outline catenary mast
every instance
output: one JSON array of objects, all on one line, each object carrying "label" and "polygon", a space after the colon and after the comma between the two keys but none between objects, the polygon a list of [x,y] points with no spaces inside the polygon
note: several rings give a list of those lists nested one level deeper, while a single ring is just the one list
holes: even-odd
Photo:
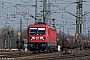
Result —
[{"label": "catenary mast", "polygon": [[[51,21],[51,17],[50,4],[50,0],[36,0],[35,11],[35,23],[39,23],[40,22],[48,24],[49,26],[55,28],[55,20],[52,19]],[[53,20],[53,25],[52,23]]]},{"label": "catenary mast", "polygon": [[36,0],[36,1],[35,14],[35,19],[36,17],[35,22],[36,23],[41,22],[46,23],[46,12],[47,14],[46,10],[47,8],[46,1],[48,0]]},{"label": "catenary mast", "polygon": [[79,40],[79,46],[81,51],[83,49],[82,36],[82,0],[77,0],[77,8],[76,6],[77,11],[76,16],[77,14],[76,21],[76,30],[77,36],[77,40]]}]

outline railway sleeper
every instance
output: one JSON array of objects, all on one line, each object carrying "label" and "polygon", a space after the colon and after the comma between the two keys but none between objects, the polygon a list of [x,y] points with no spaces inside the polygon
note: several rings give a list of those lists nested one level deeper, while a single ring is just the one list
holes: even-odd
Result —
[{"label": "railway sleeper", "polygon": [[70,54],[72,53],[72,50],[67,49],[69,48],[64,48],[65,53]]}]

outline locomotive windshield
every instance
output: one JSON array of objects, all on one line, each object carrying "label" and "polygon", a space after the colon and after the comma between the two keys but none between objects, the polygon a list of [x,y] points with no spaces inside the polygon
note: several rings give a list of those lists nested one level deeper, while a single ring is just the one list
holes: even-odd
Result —
[{"label": "locomotive windshield", "polygon": [[45,33],[45,28],[30,28],[30,34],[33,35],[44,35]]}]

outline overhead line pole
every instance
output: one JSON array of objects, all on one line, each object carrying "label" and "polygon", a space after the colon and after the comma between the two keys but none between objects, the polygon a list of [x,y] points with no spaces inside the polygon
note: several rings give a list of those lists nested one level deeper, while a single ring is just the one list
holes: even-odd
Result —
[{"label": "overhead line pole", "polygon": [[[81,51],[83,49],[82,36],[82,16],[83,16],[89,13],[89,12],[83,15],[82,12],[82,2],[86,2],[82,0],[77,0],[76,4],[77,2],[76,11],[77,11],[75,16],[74,14],[73,14],[68,11],[64,8],[63,7],[58,9],[64,10],[67,14],[68,13],[73,16],[76,17],[76,29],[77,39],[79,42],[79,46]],[[57,8],[59,7],[57,6],[56,6]],[[53,6],[54,6],[54,5],[53,4]]]},{"label": "overhead line pole", "polygon": [[35,5],[36,3],[35,8],[35,23],[37,23],[37,18],[36,20],[37,12],[37,0],[36,1]]},{"label": "overhead line pole", "polygon": [[20,40],[22,40],[22,19],[20,17],[20,34],[21,32]]},{"label": "overhead line pole", "polygon": [[[36,0],[35,9],[35,23],[42,22],[42,23],[46,23],[47,22],[46,19],[46,8],[47,8],[46,4],[47,0]],[[41,3],[40,7],[39,4],[39,3]],[[38,9],[42,8],[41,9],[41,10]]]},{"label": "overhead line pole", "polygon": [[46,23],[46,20],[45,22],[46,18],[46,0],[43,0],[43,22]]},{"label": "overhead line pole", "polygon": [[77,7],[76,8],[77,10],[76,17],[77,15],[76,20],[76,27],[77,39],[79,42],[79,46],[81,51],[83,49],[82,36],[82,0],[77,0],[76,4],[77,2]]}]

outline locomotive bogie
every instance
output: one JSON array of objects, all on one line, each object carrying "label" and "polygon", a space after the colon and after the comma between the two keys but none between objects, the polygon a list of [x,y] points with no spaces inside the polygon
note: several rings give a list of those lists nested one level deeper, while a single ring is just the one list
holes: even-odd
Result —
[{"label": "locomotive bogie", "polygon": [[47,43],[42,43],[40,42],[36,43],[38,42],[34,43],[36,42],[32,43],[28,43],[28,49],[31,51],[35,50],[38,51],[42,51],[46,49],[47,45]]},{"label": "locomotive bogie", "polygon": [[35,42],[37,43],[33,42],[35,43],[28,43],[28,48],[31,52],[32,51],[45,52],[52,52],[56,51],[57,47],[58,46],[54,43],[50,43],[42,42],[44,43],[38,42],[39,43]]}]

